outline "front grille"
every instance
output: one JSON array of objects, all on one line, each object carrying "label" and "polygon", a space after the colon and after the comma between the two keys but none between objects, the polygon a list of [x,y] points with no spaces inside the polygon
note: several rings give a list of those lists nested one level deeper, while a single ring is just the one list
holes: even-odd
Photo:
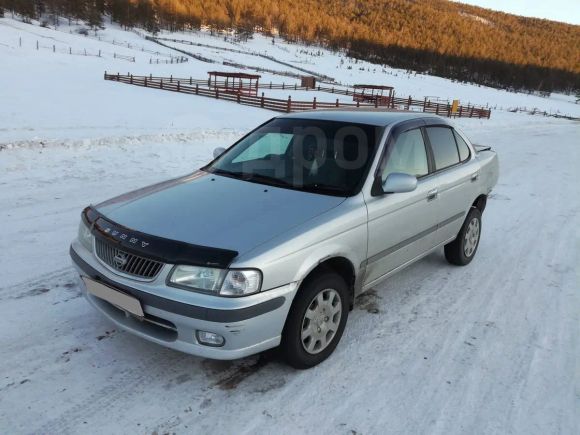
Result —
[{"label": "front grille", "polygon": [[163,263],[126,252],[113,246],[102,240],[97,238],[95,241],[95,249],[97,257],[107,265],[117,271],[132,276],[150,280],[155,278],[163,267]]}]

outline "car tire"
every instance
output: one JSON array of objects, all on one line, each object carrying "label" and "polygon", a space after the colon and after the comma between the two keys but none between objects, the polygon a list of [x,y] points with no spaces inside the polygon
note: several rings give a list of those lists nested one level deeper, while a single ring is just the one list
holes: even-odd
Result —
[{"label": "car tire", "polygon": [[445,246],[445,257],[449,263],[462,266],[469,264],[473,259],[477,251],[479,244],[481,232],[481,221],[482,215],[479,209],[473,207],[468,214],[455,240]]},{"label": "car tire", "polygon": [[281,347],[282,354],[286,362],[291,366],[297,369],[307,369],[319,364],[330,356],[338,344],[341,338],[346,325],[350,305],[348,287],[344,280],[337,274],[330,272],[324,272],[304,281],[295,298],[286,321],[282,336]]}]

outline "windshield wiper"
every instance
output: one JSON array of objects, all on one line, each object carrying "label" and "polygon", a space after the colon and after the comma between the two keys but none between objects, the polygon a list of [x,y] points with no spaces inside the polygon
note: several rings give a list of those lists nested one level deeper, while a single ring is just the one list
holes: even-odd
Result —
[{"label": "windshield wiper", "polygon": [[284,180],[273,177],[260,174],[244,174],[244,180],[251,181],[263,182],[267,184],[270,184],[278,186],[288,186],[292,187],[292,184]]},{"label": "windshield wiper", "polygon": [[247,175],[242,172],[229,171],[221,169],[215,168],[208,168],[210,172],[218,175],[222,175],[234,178],[241,179],[245,179],[243,178]]},{"label": "windshield wiper", "polygon": [[336,194],[340,194],[342,196],[347,196],[347,195],[344,189],[337,186],[330,185],[322,183],[308,183],[310,184],[305,184],[296,187],[306,190],[316,192],[331,192]]},{"label": "windshield wiper", "polygon": [[259,174],[246,173],[242,172],[231,171],[215,168],[209,168],[211,173],[225,176],[252,182],[257,182],[271,185],[288,187],[292,187],[292,184],[286,181],[277,178]]}]

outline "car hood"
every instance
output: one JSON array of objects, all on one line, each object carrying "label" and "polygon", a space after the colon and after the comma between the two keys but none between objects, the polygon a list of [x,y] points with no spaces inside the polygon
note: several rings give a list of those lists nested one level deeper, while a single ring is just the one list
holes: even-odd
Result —
[{"label": "car hood", "polygon": [[241,254],[339,205],[345,198],[317,194],[281,188],[226,177],[199,171],[193,174],[140,189],[104,202],[95,206],[100,213],[113,222],[136,231],[164,238],[203,246],[233,250]]}]

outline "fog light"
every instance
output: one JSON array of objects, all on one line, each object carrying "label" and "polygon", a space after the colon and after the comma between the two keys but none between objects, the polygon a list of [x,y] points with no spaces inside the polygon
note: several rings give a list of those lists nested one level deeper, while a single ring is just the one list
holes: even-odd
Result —
[{"label": "fog light", "polygon": [[225,343],[225,339],[221,335],[210,332],[197,330],[196,335],[197,341],[204,345],[216,347],[222,347]]}]

